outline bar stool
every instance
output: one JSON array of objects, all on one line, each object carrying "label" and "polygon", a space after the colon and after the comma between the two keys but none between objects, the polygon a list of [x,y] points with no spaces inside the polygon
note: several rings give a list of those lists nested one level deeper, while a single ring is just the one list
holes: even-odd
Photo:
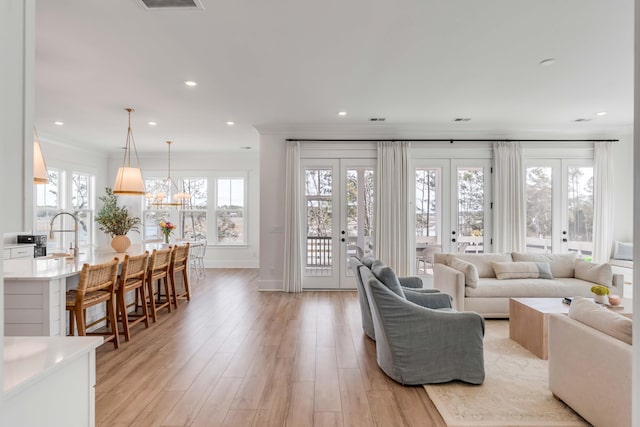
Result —
[{"label": "bar stool", "polygon": [[[130,340],[131,328],[138,323],[144,322],[145,328],[149,328],[149,318],[147,309],[146,284],[146,276],[149,258],[149,254],[146,250],[143,254],[135,256],[125,255],[120,276],[116,295],[119,315],[123,328],[123,333],[127,342]],[[135,291],[135,300],[141,302],[142,315],[127,312],[126,296],[131,291]],[[134,304],[137,312],[137,303]]]},{"label": "bar stool", "polygon": [[[157,321],[157,312],[163,308],[167,308],[171,313],[171,298],[169,280],[169,268],[172,250],[170,247],[166,249],[158,250],[154,249],[151,256],[147,273],[147,284],[149,296],[151,312],[151,316],[154,323]],[[165,301],[160,300],[160,280],[164,283],[166,299]],[[153,284],[158,280],[158,291],[154,293]],[[159,306],[156,303],[155,294],[157,293]]]},{"label": "bar stool", "polygon": [[[171,280],[172,293],[174,306],[177,307],[178,298],[186,298],[190,302],[190,293],[188,275],[189,261],[188,263],[189,255],[189,249],[190,245],[188,242],[183,246],[174,246],[171,256],[171,260],[169,270],[169,276]],[[177,293],[176,279],[175,274],[181,272],[182,272],[184,291],[181,295]]]},{"label": "bar stool", "polygon": [[[103,335],[105,341],[112,340],[116,350],[119,345],[119,340],[115,307],[115,288],[117,281],[118,266],[119,262],[118,258],[106,263],[94,265],[84,264],[81,272],[77,289],[66,291],[66,309],[69,313],[70,335],[74,335],[74,319],[77,324],[78,336],[95,335]],[[109,332],[93,332],[87,333],[86,314],[86,309],[104,302],[106,303]]]}]

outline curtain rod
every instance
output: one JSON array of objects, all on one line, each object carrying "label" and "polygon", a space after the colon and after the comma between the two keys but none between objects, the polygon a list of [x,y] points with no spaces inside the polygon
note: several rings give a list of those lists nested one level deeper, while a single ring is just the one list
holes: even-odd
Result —
[{"label": "curtain rod", "polygon": [[422,139],[351,139],[347,138],[341,139],[319,139],[297,138],[287,138],[286,141],[313,142],[380,142],[378,141],[387,142],[460,142],[619,142],[619,139],[458,139],[454,138]]}]

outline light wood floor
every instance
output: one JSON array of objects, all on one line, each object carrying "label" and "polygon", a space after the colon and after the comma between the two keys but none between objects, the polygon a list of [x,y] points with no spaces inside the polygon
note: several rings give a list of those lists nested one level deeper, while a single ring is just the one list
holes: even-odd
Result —
[{"label": "light wood floor", "polygon": [[192,282],[192,300],[170,314],[163,310],[157,323],[146,329],[141,324],[134,328],[132,340],[115,351],[110,342],[99,348],[97,354],[96,419],[97,427],[145,426],[446,426],[422,387],[404,387],[389,379],[376,365],[375,344],[362,333],[358,300],[355,292],[306,292],[299,294],[256,291],[257,270],[233,269],[208,270],[206,279]]}]

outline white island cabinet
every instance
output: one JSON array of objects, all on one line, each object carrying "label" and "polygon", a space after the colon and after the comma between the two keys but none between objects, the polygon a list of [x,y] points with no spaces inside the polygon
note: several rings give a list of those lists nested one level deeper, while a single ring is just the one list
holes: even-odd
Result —
[{"label": "white island cabinet", "polygon": [[47,426],[52,427],[83,427],[95,425],[95,387],[96,379],[95,350],[103,341],[103,337],[4,337],[3,389],[4,395],[3,411],[0,415],[0,425],[15,427]]}]

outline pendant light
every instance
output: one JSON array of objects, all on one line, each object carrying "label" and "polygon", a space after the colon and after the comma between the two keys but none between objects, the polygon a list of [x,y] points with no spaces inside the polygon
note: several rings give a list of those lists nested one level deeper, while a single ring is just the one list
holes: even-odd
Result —
[{"label": "pendant light", "polygon": [[[141,171],[139,167],[139,161],[131,127],[131,122],[130,118],[131,114],[134,110],[131,108],[124,108],[128,113],[128,127],[124,157],[122,166],[118,170],[113,189],[113,194],[120,195],[144,195],[145,191],[144,182]],[[131,167],[131,151],[134,150],[137,167]]]},{"label": "pendant light", "polygon": [[168,148],[168,173],[163,182],[162,189],[153,193],[147,193],[146,195],[149,205],[159,208],[166,207],[183,207],[192,198],[191,194],[181,191],[179,187],[176,185],[171,176],[171,147],[172,141],[166,141]]},{"label": "pendant light", "polygon": [[34,184],[48,184],[49,180],[48,173],[45,160],[42,151],[39,139],[36,128],[34,126]]}]

